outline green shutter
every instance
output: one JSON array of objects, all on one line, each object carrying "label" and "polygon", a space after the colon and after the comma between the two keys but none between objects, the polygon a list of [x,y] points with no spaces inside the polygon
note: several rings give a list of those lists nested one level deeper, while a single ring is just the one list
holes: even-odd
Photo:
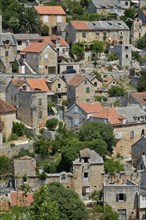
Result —
[{"label": "green shutter", "polygon": [[90,87],[86,87],[86,93],[90,93]]}]

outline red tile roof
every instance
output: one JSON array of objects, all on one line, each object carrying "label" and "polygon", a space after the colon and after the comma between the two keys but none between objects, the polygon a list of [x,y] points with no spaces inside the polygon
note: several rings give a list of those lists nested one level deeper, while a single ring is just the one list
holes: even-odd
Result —
[{"label": "red tile roof", "polygon": [[66,14],[62,7],[60,6],[47,6],[37,5],[39,6],[35,6],[35,8],[38,14],[43,15],[66,15]]},{"label": "red tile roof", "polygon": [[60,41],[60,46],[68,46],[68,44],[64,39],[62,36],[58,36],[54,35],[52,37],[48,36],[45,36],[43,37],[45,42],[48,42],[50,45],[55,46],[56,46],[56,40],[59,39]]},{"label": "red tile roof", "polygon": [[20,56],[22,54],[28,53],[26,52],[33,53],[40,53],[48,44],[49,43],[44,41],[42,42],[33,42],[30,44],[20,52]]},{"label": "red tile roof", "polygon": [[94,103],[86,102],[79,102],[77,103],[79,107],[80,106],[85,112],[89,114],[94,113],[95,113],[99,112],[103,110],[103,107],[101,103],[99,102],[92,102]]},{"label": "red tile roof", "polygon": [[13,106],[6,102],[1,99],[0,100],[0,114],[14,112],[16,112],[16,110]]},{"label": "red tile roof", "polygon": [[31,90],[37,90],[49,92],[50,91],[48,87],[45,79],[28,79],[25,81],[27,81],[31,88]]},{"label": "red tile roof", "polygon": [[1,200],[0,201],[0,211],[8,211],[10,206],[9,207],[9,203],[8,199],[3,198],[5,199]]},{"label": "red tile roof", "polygon": [[136,93],[131,93],[132,96],[136,99],[138,103],[142,105],[146,105],[146,92],[134,92]]},{"label": "red tile roof", "polygon": [[71,21],[72,26],[77,30],[89,30],[90,28],[90,27],[86,21]]},{"label": "red tile roof", "polygon": [[12,81],[11,81],[14,86],[19,87],[26,81],[23,79],[12,79]]},{"label": "red tile roof", "polygon": [[49,88],[48,87],[45,79],[22,79],[24,80],[17,79],[13,79],[12,82],[13,85],[17,87],[20,87],[24,82],[28,84],[30,86],[31,90],[38,90],[43,91],[50,92]]},{"label": "red tile roof", "polygon": [[97,118],[107,119],[108,121],[111,125],[122,124],[122,119],[126,118],[118,114],[114,107],[109,107],[111,108],[106,108],[102,110],[103,111],[97,113],[92,116],[92,117]]},{"label": "red tile roof", "polygon": [[69,81],[67,84],[67,85],[72,86],[78,86],[85,78],[85,76],[79,75],[74,75]]},{"label": "red tile roof", "polygon": [[32,202],[33,204],[34,199],[33,201],[33,195],[32,193],[28,193],[24,194],[24,192],[20,191],[13,191],[15,192],[11,192],[10,195],[10,202],[12,206],[17,206],[15,205],[20,206],[29,206]]},{"label": "red tile roof", "polygon": [[105,77],[104,79],[103,77],[103,81],[106,87],[107,86],[114,80],[115,82],[116,80],[112,77]]}]

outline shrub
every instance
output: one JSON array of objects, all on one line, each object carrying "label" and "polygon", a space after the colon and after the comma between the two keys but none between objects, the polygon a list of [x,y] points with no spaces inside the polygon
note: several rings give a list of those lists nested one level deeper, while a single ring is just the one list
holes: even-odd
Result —
[{"label": "shrub", "polygon": [[23,123],[15,122],[13,122],[12,133],[15,134],[19,137],[23,136],[25,133],[25,127]]},{"label": "shrub", "polygon": [[9,141],[13,140],[17,140],[18,138],[18,136],[14,133],[12,133],[9,138]]},{"label": "shrub", "polygon": [[47,175],[46,174],[44,171],[39,175],[41,181],[42,180],[46,180]]},{"label": "shrub", "polygon": [[46,122],[46,126],[48,130],[53,131],[55,130],[59,122],[57,118],[50,118],[52,119],[48,119]]}]

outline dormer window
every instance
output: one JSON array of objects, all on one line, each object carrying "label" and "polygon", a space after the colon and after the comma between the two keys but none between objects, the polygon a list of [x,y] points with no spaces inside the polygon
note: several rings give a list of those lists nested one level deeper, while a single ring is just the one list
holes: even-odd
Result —
[{"label": "dormer window", "polygon": [[87,157],[84,158],[84,163],[88,163],[89,162],[89,158]]}]

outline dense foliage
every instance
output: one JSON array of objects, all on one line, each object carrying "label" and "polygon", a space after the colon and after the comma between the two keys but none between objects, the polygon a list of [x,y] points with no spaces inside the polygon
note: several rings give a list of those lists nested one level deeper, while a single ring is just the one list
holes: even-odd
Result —
[{"label": "dense foliage", "polygon": [[4,175],[8,173],[10,173],[11,164],[11,160],[6,156],[0,156],[0,175]]},{"label": "dense foliage", "polygon": [[117,159],[109,159],[105,160],[104,166],[105,168],[105,172],[110,173],[116,173],[114,172],[119,173],[120,171],[124,171],[124,167],[122,163]]},{"label": "dense foliage", "polygon": [[141,92],[146,91],[146,71],[143,71],[140,79],[139,80],[138,85],[137,83],[137,88],[138,92]]},{"label": "dense foliage", "polygon": [[57,118],[50,118],[52,119],[48,119],[46,122],[46,126],[49,131],[54,131],[56,128],[59,122]]},{"label": "dense foliage", "polygon": [[117,86],[111,86],[111,88],[109,90],[109,94],[111,97],[115,97],[124,96],[126,93],[125,89],[121,86],[115,85]]}]

